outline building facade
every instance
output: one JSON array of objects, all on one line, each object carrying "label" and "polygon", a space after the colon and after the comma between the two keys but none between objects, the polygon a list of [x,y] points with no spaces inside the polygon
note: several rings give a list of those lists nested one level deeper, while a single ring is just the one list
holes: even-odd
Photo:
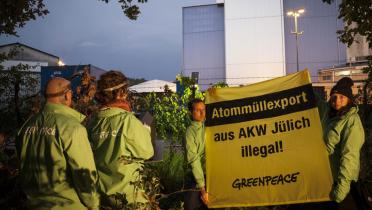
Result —
[{"label": "building facade", "polygon": [[358,63],[360,64],[355,64],[347,66],[343,66],[331,68],[327,68],[319,70],[318,75],[318,82],[313,83],[313,86],[317,87],[321,87],[324,89],[327,100],[329,99],[330,92],[332,88],[337,82],[339,80],[344,77],[349,77],[354,81],[354,85],[352,88],[353,94],[361,96],[363,88],[365,83],[364,81],[368,78],[368,74],[364,73],[363,72],[363,68],[368,66],[364,63]]},{"label": "building facade", "polygon": [[[41,68],[45,66],[54,66],[58,65],[60,61],[59,57],[46,52],[42,51],[21,43],[10,43],[12,44],[0,45],[0,54],[7,54],[11,52],[16,51],[16,52],[12,57],[7,60],[3,61],[0,65],[2,66],[4,71],[0,72],[6,74],[6,71],[15,66],[20,65],[18,64],[26,65],[28,68],[23,70],[23,73],[27,75],[28,78],[34,78],[38,84],[35,84],[33,89],[26,88],[22,86],[23,82],[21,84],[19,95],[21,97],[34,95],[40,92]],[[2,106],[0,107],[5,106],[8,101],[12,98],[14,93],[8,88],[6,92],[5,90],[0,97],[0,102],[2,102]]]},{"label": "building facade", "polygon": [[[368,67],[368,57],[372,55],[372,49],[367,45],[366,38],[359,35],[356,35],[354,38],[356,41],[346,50],[347,60],[346,62],[340,65],[336,65],[328,68],[319,69],[318,74],[318,82],[313,84],[314,86],[323,87],[328,96],[332,87],[336,84],[337,81],[344,77],[350,77],[354,82],[353,90],[353,94],[360,98],[365,82],[368,78],[368,74],[363,72],[364,68]],[[367,95],[371,95],[370,87]]]},{"label": "building facade", "polygon": [[16,63],[22,62],[27,63],[37,63],[39,62],[45,65],[52,66],[58,65],[60,58],[57,56],[51,54],[26,45],[21,43],[10,43],[12,44],[1,45],[0,48],[0,53],[8,53],[12,50],[16,50],[17,52],[12,58],[6,61],[2,65],[5,67],[13,65]]},{"label": "building facade", "polygon": [[[329,67],[347,62],[346,47],[338,41],[336,30],[343,28],[343,23],[337,19],[339,0],[330,5],[326,4],[321,1],[305,0],[220,0],[213,4],[183,7],[183,74],[188,77],[194,72],[199,72],[199,83],[204,89],[211,84],[221,81],[233,86],[253,83],[296,72],[296,48],[298,48],[299,69],[308,68],[316,82],[318,69]],[[303,8],[307,11],[298,19],[299,30],[304,32],[299,37],[299,44],[296,45],[295,36],[291,33],[294,28],[294,18],[286,15],[287,11],[293,10]]]},{"label": "building facade", "polygon": [[224,9],[223,4],[217,4],[211,5],[189,7],[183,8],[183,74],[186,76],[191,76],[192,72],[199,72],[199,84],[206,86],[211,83],[215,83],[219,81],[224,81],[225,76],[225,54]]}]

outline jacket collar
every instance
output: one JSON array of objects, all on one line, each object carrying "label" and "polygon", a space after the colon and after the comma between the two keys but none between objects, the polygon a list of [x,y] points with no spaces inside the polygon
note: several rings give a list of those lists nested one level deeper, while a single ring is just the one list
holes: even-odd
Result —
[{"label": "jacket collar", "polygon": [[109,103],[102,107],[102,108],[109,107],[115,107],[123,109],[129,112],[131,112],[131,110],[130,103],[128,101],[124,100],[117,100],[113,101]]},{"label": "jacket collar", "polygon": [[196,127],[199,128],[204,127],[204,123],[202,122],[193,121],[192,120],[191,125]]},{"label": "jacket collar", "polygon": [[121,108],[115,107],[103,107],[105,108],[101,108],[97,115],[97,116],[102,117],[108,117],[116,115],[123,113],[127,113],[129,112]]},{"label": "jacket collar", "polygon": [[351,107],[349,111],[343,116],[341,117],[344,118],[348,117],[354,114],[357,114],[359,109],[358,106],[355,106]]},{"label": "jacket collar", "polygon": [[81,123],[85,118],[86,116],[75,110],[67,106],[62,104],[50,103],[47,102],[44,107],[44,110],[47,112],[58,113],[60,114],[69,116],[76,120],[77,120]]},{"label": "jacket collar", "polygon": [[358,106],[352,106],[349,110],[348,112],[341,116],[337,116],[332,118],[333,119],[344,119],[348,118],[352,115],[354,114],[358,114],[358,110],[359,110]]}]

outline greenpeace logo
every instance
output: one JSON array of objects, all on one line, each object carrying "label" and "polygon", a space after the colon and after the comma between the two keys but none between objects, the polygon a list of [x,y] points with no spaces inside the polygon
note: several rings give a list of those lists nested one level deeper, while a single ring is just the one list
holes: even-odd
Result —
[{"label": "greenpeace logo", "polygon": [[118,131],[116,130],[113,130],[109,131],[102,131],[93,135],[98,136],[99,136],[99,139],[105,139],[109,137],[116,137],[118,133]]},{"label": "greenpeace logo", "polygon": [[268,176],[249,178],[236,178],[232,183],[232,188],[234,188],[240,190],[244,188],[257,187],[261,187],[277,185],[281,185],[293,183],[297,182],[300,172],[293,172],[295,173],[285,174],[281,174],[273,176]]},{"label": "greenpeace logo", "polygon": [[55,128],[53,127],[39,127],[36,125],[32,126],[28,126],[26,129],[25,134],[28,135],[38,134],[41,135],[47,135],[54,136],[55,134]]}]

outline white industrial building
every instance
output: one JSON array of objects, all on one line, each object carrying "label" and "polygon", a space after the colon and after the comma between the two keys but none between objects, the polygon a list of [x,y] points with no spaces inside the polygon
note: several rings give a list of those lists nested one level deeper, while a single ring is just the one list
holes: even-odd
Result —
[{"label": "white industrial building", "polygon": [[199,83],[204,89],[211,84],[222,81],[230,85],[242,85],[257,82],[291,73],[296,72],[296,44],[295,37],[291,32],[294,28],[294,18],[286,15],[287,11],[295,9],[303,8],[307,11],[298,19],[299,30],[304,31],[299,37],[299,69],[308,68],[316,81],[317,70],[322,68],[329,67],[346,62],[346,47],[338,41],[336,30],[343,28],[343,23],[337,19],[339,0],[330,5],[326,4],[321,1],[307,0],[217,0],[214,4],[200,5],[193,5],[183,8],[183,64],[182,68],[184,76],[191,76],[192,72],[199,72]]},{"label": "white industrial building", "polygon": [[[9,43],[11,44],[0,45],[0,53],[7,54],[15,50],[17,53],[7,60],[5,60],[0,64],[4,69],[0,73],[4,74],[14,66],[16,66],[20,64],[28,66],[27,71],[23,71],[24,74],[28,74],[28,76],[33,77],[40,84],[41,68],[47,66],[56,66],[61,62],[59,57],[51,54],[32,47],[21,43]],[[21,89],[20,93],[19,93],[21,97],[34,95],[40,91],[40,85],[35,85],[35,89],[28,89],[22,86],[21,82]],[[0,97],[1,107],[8,105],[7,103],[13,95],[12,89],[11,88],[4,91]]]}]

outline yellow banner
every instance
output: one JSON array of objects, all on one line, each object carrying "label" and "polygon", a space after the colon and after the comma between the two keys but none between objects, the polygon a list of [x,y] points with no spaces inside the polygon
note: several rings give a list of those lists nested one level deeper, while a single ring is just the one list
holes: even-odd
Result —
[{"label": "yellow banner", "polygon": [[326,201],[330,200],[329,196],[333,182],[327,153],[322,137],[322,130],[308,71],[303,71],[298,73],[247,86],[216,89],[207,92],[206,97],[207,114],[206,119],[206,170],[207,190],[209,194],[209,207],[235,207],[275,205],[297,203]]}]

